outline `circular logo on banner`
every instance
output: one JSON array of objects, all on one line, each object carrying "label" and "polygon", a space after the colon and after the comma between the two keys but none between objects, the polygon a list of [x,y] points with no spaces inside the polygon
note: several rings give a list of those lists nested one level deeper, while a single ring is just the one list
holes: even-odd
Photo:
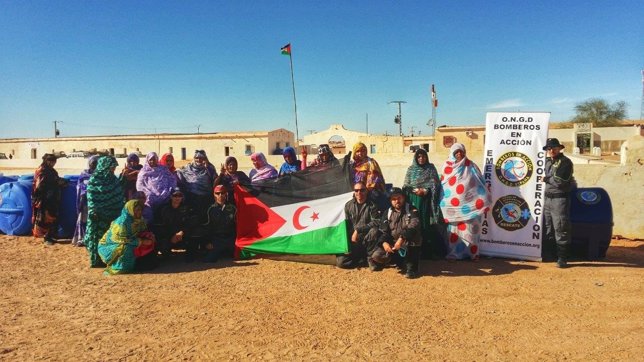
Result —
[{"label": "circular logo on banner", "polygon": [[495,167],[497,177],[504,185],[512,187],[518,187],[523,185],[529,181],[533,172],[533,163],[529,157],[523,153],[511,151],[513,152],[508,152],[500,156],[497,160]]},{"label": "circular logo on banner", "polygon": [[492,214],[496,224],[504,230],[513,231],[523,228],[527,223],[531,216],[530,210],[525,200],[516,195],[507,195],[498,199],[495,203],[492,212]]},{"label": "circular logo on banner", "polygon": [[583,203],[588,205],[592,205],[596,204],[601,200],[601,196],[597,192],[589,190],[583,190],[585,191],[581,191],[577,192],[577,197],[579,201]]}]

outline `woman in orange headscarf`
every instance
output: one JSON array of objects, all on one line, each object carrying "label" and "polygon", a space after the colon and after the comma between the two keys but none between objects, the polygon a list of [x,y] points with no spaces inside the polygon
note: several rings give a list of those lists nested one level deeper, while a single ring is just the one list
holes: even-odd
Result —
[{"label": "woman in orange headscarf", "polygon": [[384,210],[389,206],[386,194],[385,193],[385,181],[381,170],[376,160],[367,156],[367,148],[364,143],[358,142],[353,147],[353,157],[352,162],[353,178],[354,184],[358,182],[363,182],[369,191],[370,198],[378,205],[379,209]]}]

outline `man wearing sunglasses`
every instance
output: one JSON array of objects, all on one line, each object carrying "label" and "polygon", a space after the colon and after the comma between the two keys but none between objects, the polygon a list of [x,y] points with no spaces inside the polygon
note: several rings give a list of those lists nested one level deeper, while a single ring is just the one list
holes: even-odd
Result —
[{"label": "man wearing sunglasses", "polygon": [[205,262],[216,262],[221,256],[232,257],[234,252],[234,246],[236,235],[236,208],[233,204],[228,202],[228,190],[222,185],[216,185],[214,191],[215,203],[210,206],[207,212],[207,220],[209,240],[205,245],[206,251]]},{"label": "man wearing sunglasses", "polygon": [[339,255],[335,258],[337,267],[347,269],[362,266],[368,264],[373,271],[376,268],[370,257],[373,252],[377,247],[380,213],[374,203],[369,199],[366,185],[362,182],[358,182],[353,187],[353,198],[345,204],[345,213],[347,221],[347,234],[349,242],[349,254]]},{"label": "man wearing sunglasses", "polygon": [[[545,193],[543,215],[545,233],[544,231],[543,250],[545,254],[552,250],[556,243],[557,267],[562,268],[567,268],[567,254],[571,239],[570,208],[570,192],[574,185],[573,170],[573,165],[570,159],[561,152],[564,146],[560,144],[558,138],[549,138],[543,148],[547,152],[547,156],[545,164],[545,175],[543,179],[545,183]],[[549,258],[552,256],[547,254],[542,257]]]}]

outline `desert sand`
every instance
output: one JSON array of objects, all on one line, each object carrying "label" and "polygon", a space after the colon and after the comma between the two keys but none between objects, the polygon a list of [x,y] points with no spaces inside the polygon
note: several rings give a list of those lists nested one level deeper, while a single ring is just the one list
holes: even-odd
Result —
[{"label": "desert sand", "polygon": [[341,270],[330,265],[277,260],[221,261],[215,264],[187,263],[178,255],[151,273],[103,277],[101,269],[89,269],[85,250],[64,243],[48,247],[32,237],[1,236],[1,285],[0,360],[22,361],[43,359],[60,361],[85,360],[401,360],[644,360],[644,241],[613,240],[606,259],[598,262],[574,261],[569,269],[557,269],[554,264],[483,258],[480,262],[422,261],[422,278],[408,281],[392,268],[376,273],[367,269]]}]

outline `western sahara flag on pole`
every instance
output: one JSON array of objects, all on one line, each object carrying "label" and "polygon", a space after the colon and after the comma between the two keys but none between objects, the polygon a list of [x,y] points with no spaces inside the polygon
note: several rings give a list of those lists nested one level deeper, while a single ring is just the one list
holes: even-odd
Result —
[{"label": "western sahara flag on pole", "polygon": [[339,254],[348,252],[344,204],[353,197],[347,161],[323,170],[311,168],[278,178],[262,181],[249,188],[236,186],[235,195],[237,202],[237,234],[236,245],[240,258],[255,254]]}]

